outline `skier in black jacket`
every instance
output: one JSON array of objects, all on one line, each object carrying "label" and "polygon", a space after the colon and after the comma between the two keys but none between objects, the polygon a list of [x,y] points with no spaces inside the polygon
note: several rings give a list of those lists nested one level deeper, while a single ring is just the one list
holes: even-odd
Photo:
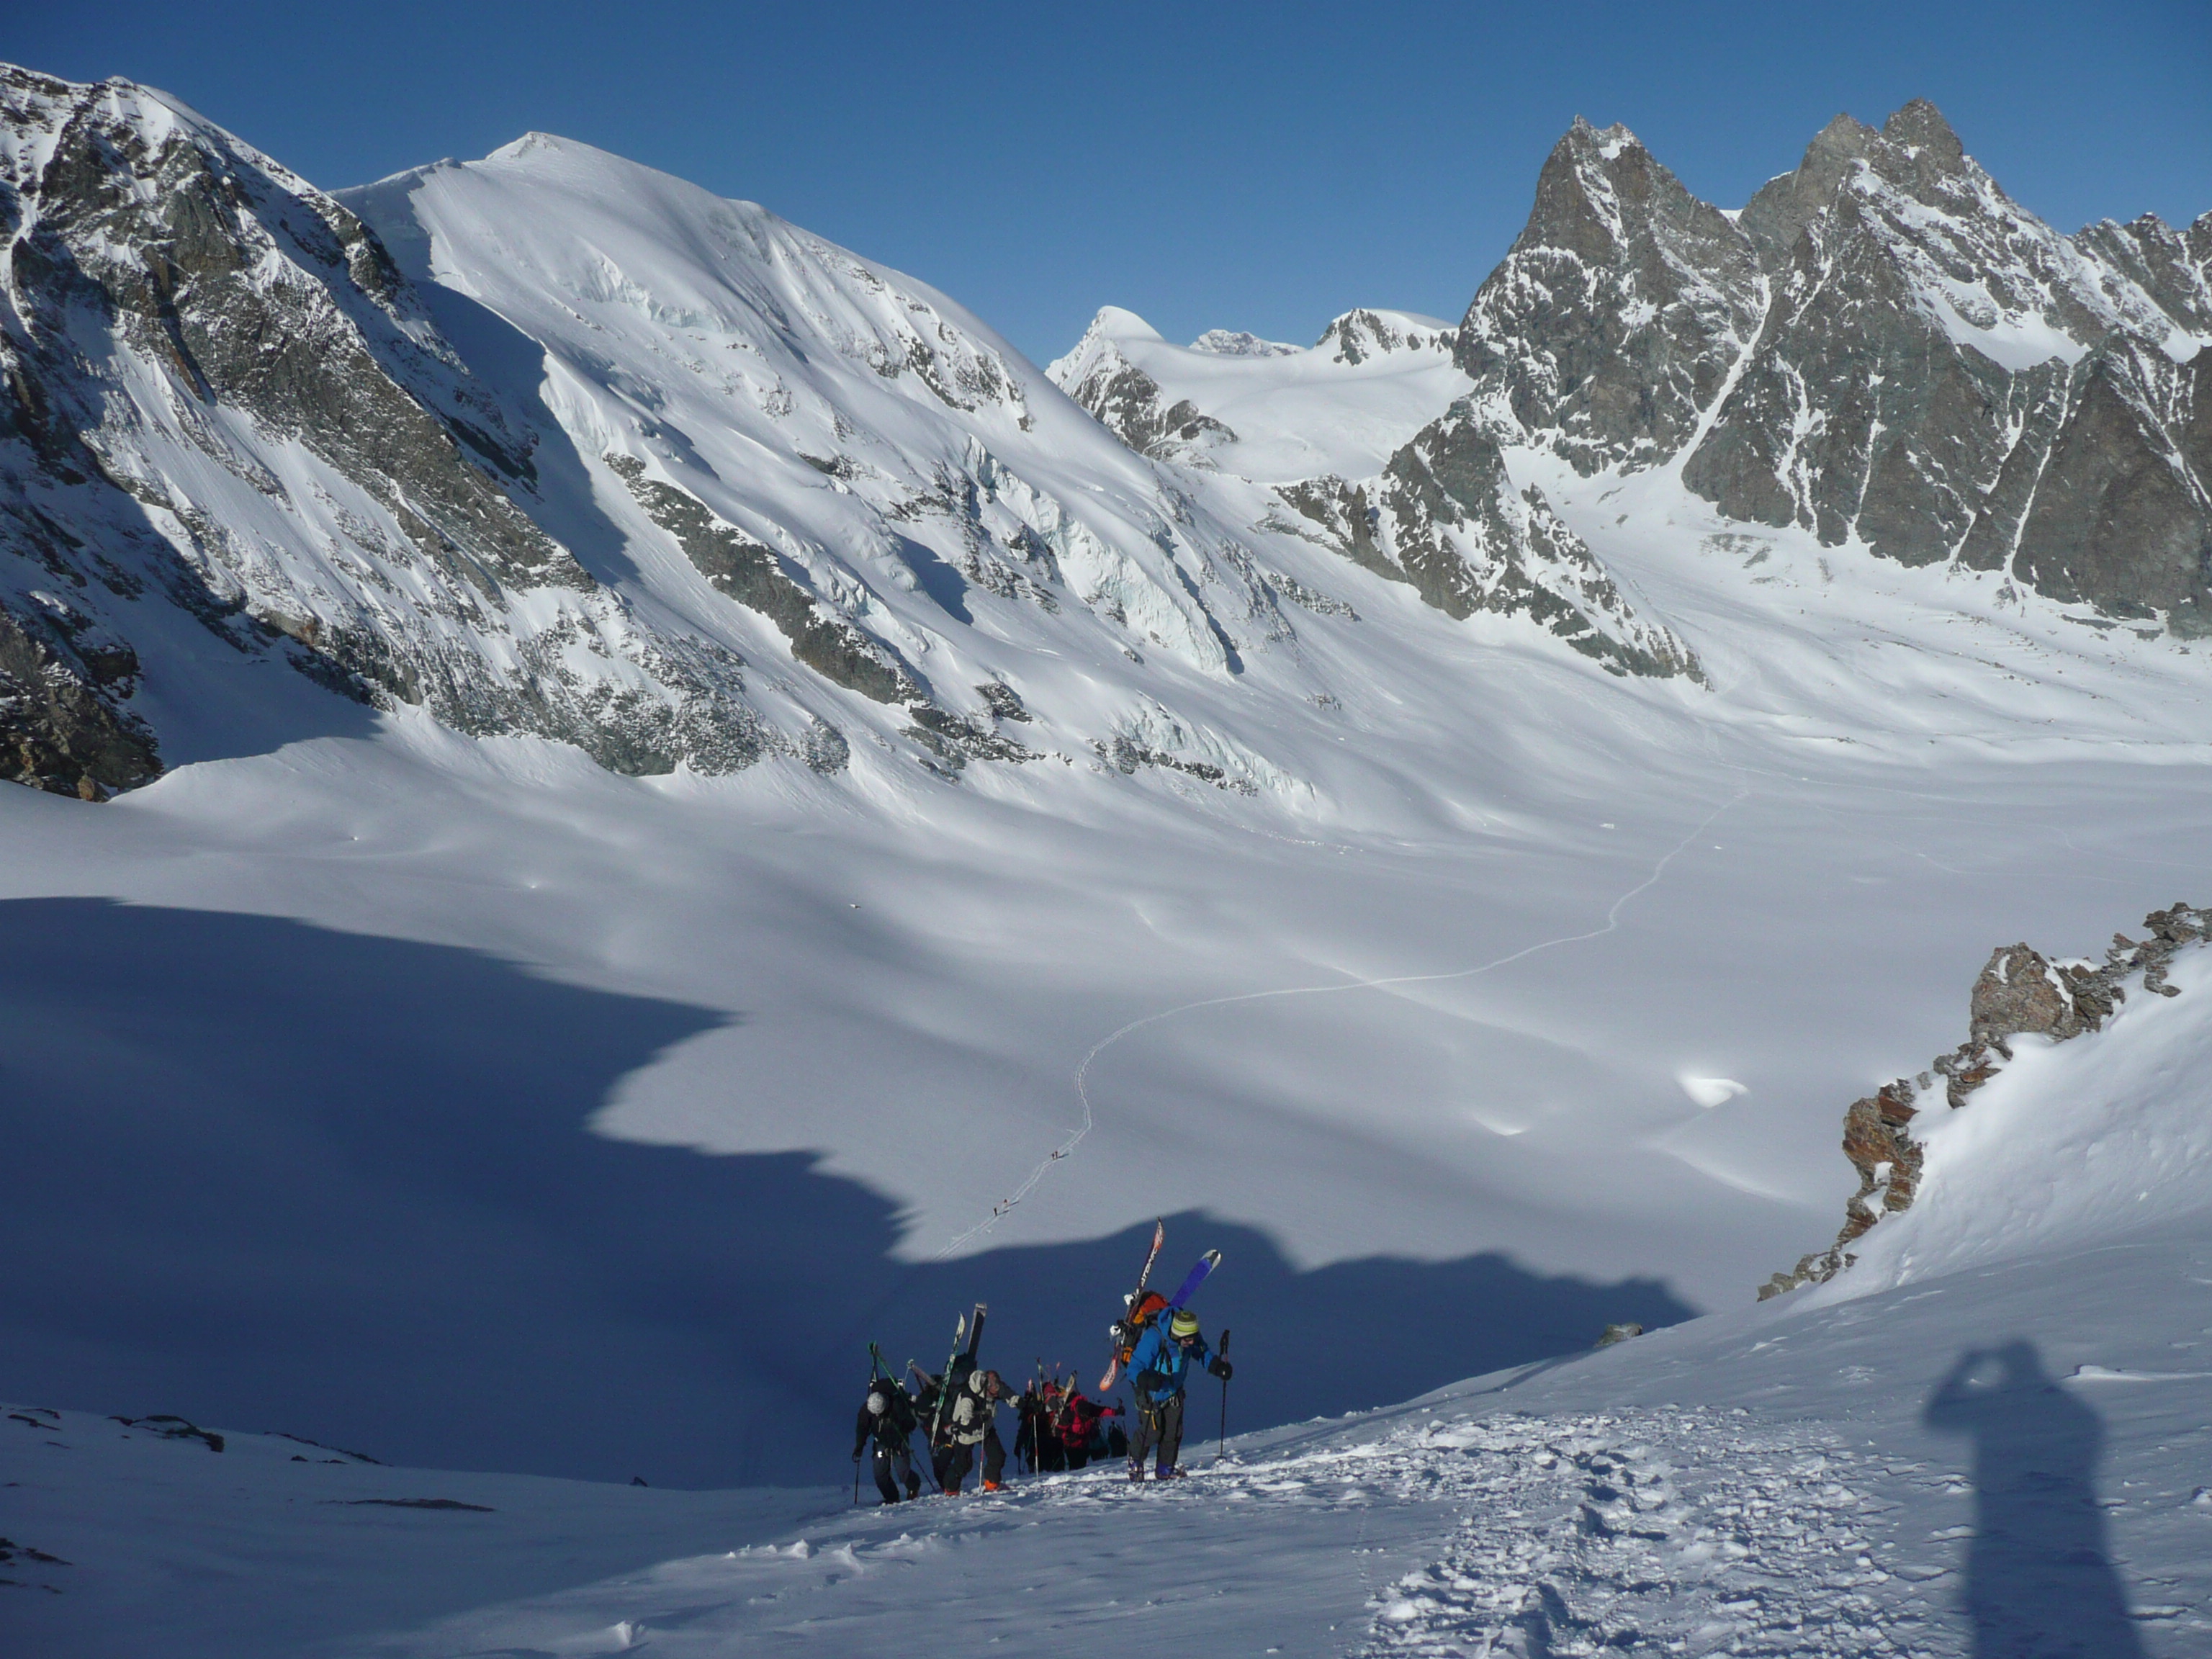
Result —
[{"label": "skier in black jacket", "polygon": [[1002,1488],[1006,1452],[994,1423],[995,1409],[1007,1396],[1000,1375],[994,1370],[972,1370],[955,1384],[943,1413],[934,1467],[945,1495],[957,1496],[966,1476],[974,1466],[976,1446],[982,1448],[982,1491],[995,1492]]},{"label": "skier in black jacket", "polygon": [[857,1464],[871,1437],[875,1441],[871,1469],[885,1505],[900,1500],[900,1484],[908,1500],[919,1497],[921,1481],[913,1462],[910,1437],[917,1421],[911,1400],[894,1378],[880,1375],[872,1380],[857,1418],[853,1459]]}]

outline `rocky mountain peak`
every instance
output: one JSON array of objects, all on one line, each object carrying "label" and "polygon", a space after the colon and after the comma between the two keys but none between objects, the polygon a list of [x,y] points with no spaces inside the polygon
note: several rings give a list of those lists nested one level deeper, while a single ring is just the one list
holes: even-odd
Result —
[{"label": "rocky mountain peak", "polygon": [[1875,127],[1840,114],[1812,139],[1796,168],[1768,181],[1734,219],[1692,197],[1627,132],[1578,121],[1546,160],[1528,225],[1468,310],[1456,354],[1496,417],[1587,473],[1682,462],[1684,483],[1734,519],[1808,530],[1826,545],[1856,542],[1901,562],[2002,569],[2051,597],[2194,633],[2212,602],[2200,555],[2212,542],[2212,455],[2199,414],[2212,374],[2212,215],[2178,234],[2154,219],[2062,236],[2004,195],[1931,102],[1915,99]]},{"label": "rocky mountain peak", "polygon": [[1587,474],[1618,457],[1644,465],[1669,458],[1694,433],[1699,409],[1712,401],[1742,343],[1755,331],[1764,294],[1757,260],[1743,232],[1718,210],[1698,199],[1622,125],[1600,130],[1579,118],[1545,161],[1529,220],[1504,261],[1480,289],[1462,324],[1455,357],[1489,399]]},{"label": "rocky mountain peak", "polygon": [[1963,144],[1936,105],[1923,98],[1914,98],[1887,118],[1882,128],[1882,136],[1893,145],[1927,152],[1935,164],[1952,168],[1959,167],[1966,160]]},{"label": "rocky mountain peak", "polygon": [[1578,115],[1571,129],[1557,142],[1539,174],[1534,204],[1519,243],[1539,239],[1545,246],[1565,248],[1594,263],[1608,260],[1650,216],[1652,196],[1671,190],[1687,194],[1624,125],[1600,130]]},{"label": "rocky mountain peak", "polygon": [[1326,350],[1333,361],[1352,367],[1373,358],[1407,350],[1425,350],[1446,354],[1452,349],[1454,331],[1443,324],[1428,324],[1407,313],[1360,308],[1333,319],[1316,343],[1315,350]]},{"label": "rocky mountain peak", "polygon": [[1218,328],[1206,331],[1190,343],[1189,349],[1208,355],[1235,357],[1261,358],[1296,355],[1301,349],[1296,345],[1264,339],[1247,331],[1235,331]]},{"label": "rocky mountain peak", "polygon": [[1771,270],[1784,262],[1804,228],[1831,209],[1847,179],[1866,161],[1881,135],[1845,113],[1838,113],[1812,139],[1796,168],[1767,181],[1747,203],[1735,221],[1758,249],[1761,264]]}]

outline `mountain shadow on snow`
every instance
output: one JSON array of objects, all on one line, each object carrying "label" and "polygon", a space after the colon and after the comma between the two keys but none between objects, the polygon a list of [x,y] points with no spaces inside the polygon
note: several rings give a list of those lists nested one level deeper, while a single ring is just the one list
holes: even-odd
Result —
[{"label": "mountain shadow on snow", "polygon": [[[15,1268],[0,1318],[7,1392],[131,1415],[172,1411],[225,1429],[287,1431],[361,1449],[385,1462],[696,1486],[841,1480],[871,1339],[894,1360],[942,1365],[955,1311],[981,1298],[993,1309],[981,1358],[1018,1384],[1040,1359],[1096,1381],[1110,1320],[1149,1241],[1150,1216],[1119,1236],[911,1266],[895,1260],[899,1206],[800,1153],[728,1157],[609,1139],[586,1127],[624,1077],[731,1017],[714,1010],[564,985],[481,951],[339,933],[286,920],[70,898],[0,902],[0,1251]],[[1227,1262],[1195,1301],[1210,1334],[1233,1328],[1232,1432],[1400,1400],[1486,1370],[1589,1346],[1610,1321],[1666,1325],[1693,1311],[1652,1279],[1606,1285],[1536,1275],[1494,1254],[1433,1264],[1376,1257],[1299,1272],[1255,1230],[1172,1216],[1160,1276],[1171,1283],[1203,1248],[1224,1249]],[[1193,1441],[1217,1430],[1218,1386],[1205,1381],[1194,1395]]]}]

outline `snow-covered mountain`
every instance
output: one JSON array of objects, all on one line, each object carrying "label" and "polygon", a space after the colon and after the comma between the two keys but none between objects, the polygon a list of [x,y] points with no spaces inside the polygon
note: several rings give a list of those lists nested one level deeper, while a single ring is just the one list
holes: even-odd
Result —
[{"label": "snow-covered mountain", "polygon": [[[942,769],[1051,751],[1176,767],[1251,788],[1272,773],[1248,745],[1187,712],[1178,682],[1236,678],[1255,656],[1288,658],[1271,690],[1317,691],[1295,664],[1303,617],[1352,608],[1328,592],[1342,573],[1296,535],[1202,500],[1179,471],[1133,459],[979,322],[943,296],[775,219],[568,142],[532,135],[480,163],[439,166],[332,198],[159,94],[125,85],[74,86],[13,70],[4,83],[15,271],[6,337],[12,400],[10,629],[19,775],[86,794],[127,786],[226,741],[213,688],[256,661],[282,661],[372,705],[417,704],[465,732],[524,732],[574,742],[616,770],[725,772],[779,752],[834,770],[863,728]],[[1662,628],[1639,620],[1572,537],[1470,436],[1440,430],[1391,499],[1415,546],[1376,550],[1352,495],[1309,506],[1340,547],[1393,577],[1402,564],[1438,604],[1531,610],[1601,658],[1674,671],[1688,659]],[[1052,658],[1106,652],[1126,661],[1114,687],[1055,684]],[[1398,335],[1346,331],[1338,359],[1351,364]],[[1440,330],[1425,336],[1432,386],[1451,381]],[[203,661],[208,629],[245,660]]]},{"label": "snow-covered mountain", "polygon": [[1841,115],[1815,138],[1796,171],[1775,178],[1735,214],[1697,201],[1626,130],[1576,125],[1546,162],[1528,227],[1477,295],[1459,334],[1455,357],[1478,384],[1477,399],[1583,473],[1680,463],[1686,487],[1735,520],[1811,530],[1824,547],[1855,546],[1904,562],[2000,572],[2054,599],[2088,601],[2108,617],[2158,620],[2185,638],[2201,633],[2212,514],[2212,214],[2179,233],[2151,216],[2062,236],[2004,195],[1929,103],[1913,101],[1875,130]]},{"label": "snow-covered mountain", "polygon": [[[1916,562],[1847,473],[1853,441],[1948,490],[2029,468],[2034,534],[2063,536],[2060,484],[2140,549],[2142,503],[2197,501],[2191,344],[2206,228],[2051,234],[1909,112],[1735,216],[1692,203],[1626,134],[1577,128],[1544,171],[1530,229],[1462,322],[1355,310],[1303,349],[1218,330],[1182,349],[1111,310],[1048,372],[930,287],[662,173],[545,136],[331,196],[160,93],[9,72],[0,487],[0,757],[30,788],[0,792],[0,1049],[9,1056],[0,1247],[41,1270],[1,1315],[11,1362],[50,1402],[295,1430],[414,1462],[696,1483],[813,1476],[850,1408],[817,1380],[874,1337],[921,1356],[975,1295],[1027,1357],[1088,1357],[1139,1230],[1230,1249],[1206,1311],[1237,1321],[1253,1423],[1334,1413],[1747,1297],[1769,1271],[1827,1243],[1856,1176],[1834,1147],[1844,1104],[1956,1042],[1962,991],[1999,939],[2081,951],[2205,864],[2211,683],[2179,597],[2048,580],[2039,541]],[[1790,449],[1787,511],[1726,495],[1701,470],[1725,435]],[[1998,402],[1893,408],[1847,441],[1852,410],[1963,374]],[[2100,362],[2154,449],[2094,442]],[[1396,1338],[1313,1345],[1316,1323]]]}]

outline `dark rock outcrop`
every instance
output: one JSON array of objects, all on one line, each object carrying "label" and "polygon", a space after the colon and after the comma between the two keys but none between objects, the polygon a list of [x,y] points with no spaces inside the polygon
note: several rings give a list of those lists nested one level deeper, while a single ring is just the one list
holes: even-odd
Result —
[{"label": "dark rock outcrop", "polygon": [[1153,459],[1205,465],[1206,451],[1218,444],[1236,441],[1236,434],[1228,425],[1202,412],[1189,398],[1170,401],[1158,382],[1109,344],[1099,350],[1087,374],[1064,389],[1129,447]]},{"label": "dark rock outcrop", "polygon": [[2212,912],[2179,903],[2145,918],[2146,940],[2134,941],[2117,933],[2100,963],[2048,959],[2024,943],[1997,948],[1976,979],[1970,995],[1968,1038],[1915,1080],[1898,1079],[1848,1108],[1842,1148],[1861,1179],[1847,1205],[1845,1221],[1833,1246],[1802,1258],[1791,1271],[1772,1274],[1758,1293],[1761,1301],[1833,1277],[1856,1260],[1848,1248],[1887,1215],[1909,1209],[1916,1200],[1925,1151],[1911,1133],[1921,1093],[1940,1074],[1949,1109],[1959,1109],[2013,1057],[2008,1038],[2033,1034],[2057,1042],[2098,1031],[2125,995],[2124,981],[2139,974],[2145,992],[2172,997],[2179,990],[2166,982],[2166,972],[2178,951],[2212,935]]},{"label": "dark rock outcrop", "polygon": [[1462,323],[1454,356],[1480,389],[1586,475],[1607,465],[1641,466],[1667,460],[1687,443],[1759,324],[1765,292],[1751,240],[1718,210],[1697,199],[1623,126],[1598,131],[1579,118],[1543,164],[1529,220],[1506,258],[1480,289]]},{"label": "dark rock outcrop", "polygon": [[0,779],[95,801],[149,781],[162,770],[152,732],[125,705],[137,676],[137,657],[126,644],[87,638],[70,621],[83,622],[71,611],[52,619],[34,615],[19,617],[0,605]]},{"label": "dark rock outcrop", "polygon": [[1483,613],[1525,616],[1616,674],[1700,677],[1695,657],[1665,629],[1639,618],[1609,576],[1535,489],[1515,489],[1499,447],[1463,401],[1395,453],[1380,477],[1354,484],[1331,476],[1279,488],[1278,494],[1313,527],[1310,532],[1354,562],[1389,580],[1409,583],[1425,602],[1456,618]]},{"label": "dark rock outcrop", "polygon": [[2150,217],[2061,236],[2003,195],[1930,103],[1916,100],[1875,129],[1840,115],[1815,137],[1796,168],[1765,185],[1733,220],[1690,196],[1626,130],[1575,125],[1545,164],[1528,228],[1466,314],[1457,352],[1486,404],[1585,472],[1680,462],[1684,483],[1733,519],[1808,530],[1829,546],[1856,542],[1898,562],[2002,570],[2052,599],[2087,604],[2112,617],[2159,619],[2183,635],[2212,628],[2212,214],[2180,233]]},{"label": "dark rock outcrop", "polygon": [[[796,750],[739,702],[735,657],[705,642],[653,638],[517,502],[536,486],[535,437],[470,374],[372,231],[337,200],[160,95],[122,82],[87,87],[0,66],[0,227],[9,280],[0,289],[0,700],[1,776],[92,798],[157,775],[155,736],[124,706],[137,682],[181,667],[173,656],[140,661],[148,605],[173,605],[234,651],[287,662],[332,690],[376,705],[418,704],[465,733],[531,733],[572,742],[620,772],[729,771],[772,748]],[[590,655],[624,659],[619,675],[597,676],[577,665]]]},{"label": "dark rock outcrop", "polygon": [[771,549],[717,519],[695,497],[677,487],[647,477],[644,463],[632,456],[613,453],[603,457],[653,522],[672,536],[696,569],[726,596],[767,617],[790,643],[794,657],[830,679],[883,704],[902,703],[922,697],[921,687],[886,647],[818,605],[814,596],[787,570]]}]

